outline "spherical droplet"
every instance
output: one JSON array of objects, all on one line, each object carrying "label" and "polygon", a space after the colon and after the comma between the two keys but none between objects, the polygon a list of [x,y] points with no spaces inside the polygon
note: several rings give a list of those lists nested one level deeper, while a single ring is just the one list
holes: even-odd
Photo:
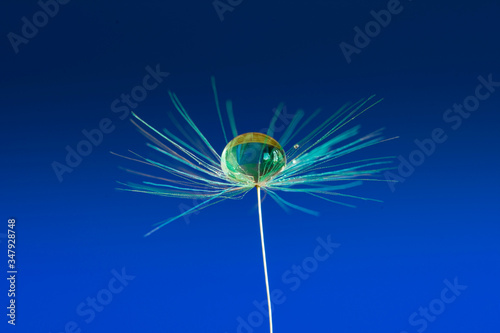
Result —
[{"label": "spherical droplet", "polygon": [[225,175],[232,180],[247,184],[262,184],[269,180],[283,169],[286,164],[286,156],[284,151],[278,142],[271,137],[261,133],[253,132],[238,135],[226,145],[221,157],[221,168]]},{"label": "spherical droplet", "polygon": [[296,143],[294,146],[294,149],[298,149],[299,147],[298,143],[297,145]]}]

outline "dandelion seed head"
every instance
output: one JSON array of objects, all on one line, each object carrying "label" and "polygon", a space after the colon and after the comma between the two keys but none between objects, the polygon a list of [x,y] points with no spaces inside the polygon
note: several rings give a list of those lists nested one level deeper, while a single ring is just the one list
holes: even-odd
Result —
[{"label": "dandelion seed head", "polygon": [[[382,178],[382,172],[395,168],[389,165],[394,158],[389,156],[346,161],[343,156],[395,138],[386,139],[381,135],[382,129],[361,136],[359,125],[347,129],[347,124],[381,101],[374,101],[372,96],[343,106],[316,124],[312,123],[321,110],[317,110],[304,119],[305,112],[299,109],[283,132],[275,139],[275,124],[284,105],[279,104],[266,133],[251,132],[243,134],[238,133],[230,99],[225,103],[231,132],[225,131],[214,79],[212,79],[217,111],[226,145],[220,156],[192,119],[176,95],[169,91],[173,105],[187,125],[187,132],[174,116],[168,115],[183,137],[179,137],[166,128],[161,132],[132,112],[132,122],[149,141],[147,146],[159,155],[157,160],[133,152],[131,157],[121,156],[157,171],[153,173],[124,169],[143,178],[141,182],[119,182],[121,190],[170,197],[200,200],[195,206],[160,222],[146,236],[180,218],[228,199],[240,199],[256,186],[258,194],[262,190],[286,211],[293,209],[316,216],[318,212],[284,200],[279,193],[288,192],[306,194],[333,203],[351,207],[355,206],[342,201],[353,199],[379,201],[371,198],[360,197],[344,192],[367,181],[396,181]],[[228,133],[235,139],[228,140]]]}]

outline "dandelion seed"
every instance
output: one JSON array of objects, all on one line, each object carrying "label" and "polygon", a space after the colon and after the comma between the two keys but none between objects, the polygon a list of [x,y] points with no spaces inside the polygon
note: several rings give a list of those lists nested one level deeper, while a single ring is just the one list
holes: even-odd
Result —
[{"label": "dandelion seed", "polygon": [[358,150],[389,140],[381,137],[381,130],[359,137],[360,125],[346,130],[345,126],[381,100],[373,101],[373,96],[350,105],[345,105],[326,119],[320,126],[312,129],[288,151],[283,148],[293,139],[320,113],[319,109],[303,122],[304,111],[297,112],[279,140],[273,138],[274,125],[283,106],[278,107],[266,134],[254,132],[238,135],[231,101],[226,101],[227,119],[234,139],[228,142],[214,79],[212,83],[217,111],[227,145],[220,156],[195,124],[175,94],[169,92],[173,105],[195,135],[188,135],[178,123],[174,122],[185,137],[184,141],[166,129],[160,132],[133,113],[132,123],[150,140],[148,146],[159,153],[163,159],[169,159],[171,163],[156,161],[135,153],[131,156],[121,156],[161,171],[159,176],[128,169],[124,169],[145,178],[141,183],[121,183],[122,190],[162,196],[204,200],[202,202],[178,215],[159,222],[146,236],[151,234],[174,220],[210,206],[226,199],[240,199],[255,186],[257,192],[260,232],[268,305],[270,333],[273,326],[262,217],[261,190],[265,191],[285,210],[295,209],[313,215],[319,215],[316,211],[285,201],[277,191],[304,193],[334,203],[353,207],[353,205],[332,198],[378,200],[346,194],[340,191],[360,185],[364,181],[385,181],[377,178],[383,171],[393,169],[387,165],[393,161],[393,156],[366,159],[336,164],[331,163],[336,159]]}]

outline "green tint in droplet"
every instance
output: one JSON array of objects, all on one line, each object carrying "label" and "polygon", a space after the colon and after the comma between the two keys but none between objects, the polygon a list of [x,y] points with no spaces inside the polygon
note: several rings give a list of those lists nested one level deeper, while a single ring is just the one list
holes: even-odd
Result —
[{"label": "green tint in droplet", "polygon": [[221,167],[226,176],[231,179],[239,182],[256,184],[263,183],[269,180],[286,166],[286,156],[284,151],[278,142],[271,137],[261,133],[252,132],[239,135],[227,144],[221,156]]}]

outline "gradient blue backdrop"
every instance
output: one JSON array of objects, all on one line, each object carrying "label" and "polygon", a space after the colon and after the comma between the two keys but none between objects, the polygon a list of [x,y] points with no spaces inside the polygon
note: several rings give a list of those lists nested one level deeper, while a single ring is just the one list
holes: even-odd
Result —
[{"label": "gradient blue backdrop", "polygon": [[[285,195],[285,199],[322,212],[319,218],[296,212],[288,215],[267,197],[263,205],[271,289],[282,289],[286,301],[275,308],[275,332],[465,332],[497,332],[500,324],[499,138],[500,89],[480,103],[479,108],[455,130],[442,119],[445,111],[474,93],[480,75],[500,81],[498,30],[499,4],[494,1],[401,1],[402,11],[347,63],[338,44],[354,42],[355,30],[373,19],[369,12],[387,8],[388,1],[243,1],[220,20],[211,1],[108,1],[96,4],[73,0],[59,8],[59,12],[15,53],[7,36],[10,32],[21,34],[24,16],[31,20],[40,7],[36,1],[6,1],[2,3],[1,84],[1,185],[0,258],[1,276],[6,276],[6,233],[8,217],[17,218],[17,325],[6,324],[7,280],[0,282],[2,332],[263,332],[268,332],[267,322],[255,328],[238,328],[238,317],[259,321],[253,302],[266,300],[254,189],[243,200],[223,202],[177,222],[144,239],[152,224],[179,213],[179,205],[190,206],[193,202],[117,191],[115,182],[134,179],[118,167],[132,165],[109,152],[146,151],[145,140],[128,121],[112,111],[111,102],[141,83],[149,65],[171,74],[134,110],[157,127],[175,128],[166,113],[173,110],[167,91],[175,90],[203,132],[220,152],[225,145],[216,115],[209,77],[216,76],[221,99],[233,99],[237,124],[241,132],[266,128],[278,103],[285,102],[289,114],[302,107],[308,114],[322,106],[325,116],[346,102],[376,94],[385,100],[358,120],[364,131],[385,127],[385,135],[401,137],[343,160],[386,155],[407,157],[417,148],[413,140],[429,138],[434,128],[442,128],[448,137],[394,192],[384,183],[371,183],[348,193],[381,199],[383,203],[348,201],[359,206],[354,209],[327,203],[305,195]],[[110,118],[116,128],[60,183],[51,166],[54,161],[64,162],[67,144],[74,148],[84,137],[81,131],[95,129],[102,118]],[[293,291],[282,275],[314,254],[318,237],[328,238],[341,246]],[[421,307],[438,306],[445,279],[456,280],[467,288],[432,321],[411,325],[408,318]],[[106,297],[109,283],[117,289],[112,271],[125,271],[131,280],[92,318],[88,311],[87,298]]]}]

